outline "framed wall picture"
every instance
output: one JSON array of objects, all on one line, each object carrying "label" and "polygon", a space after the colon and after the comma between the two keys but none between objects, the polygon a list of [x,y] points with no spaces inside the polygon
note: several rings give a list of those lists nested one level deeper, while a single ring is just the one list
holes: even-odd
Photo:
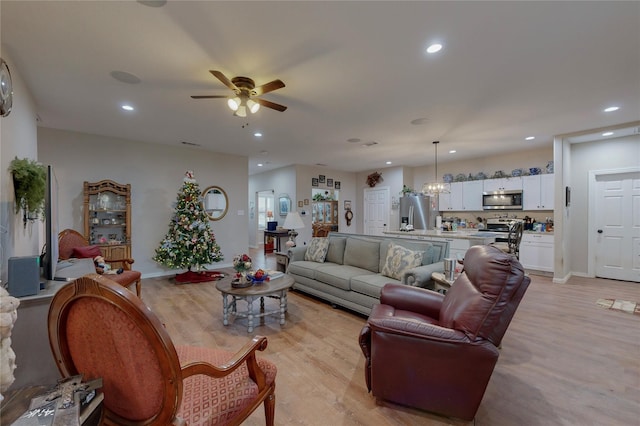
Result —
[{"label": "framed wall picture", "polygon": [[303,207],[303,201],[298,201],[298,207],[301,208]]},{"label": "framed wall picture", "polygon": [[335,181],[335,189],[340,189],[341,187],[341,182],[339,181]]},{"label": "framed wall picture", "polygon": [[319,175],[319,182],[321,183],[325,183],[325,175]]},{"label": "framed wall picture", "polygon": [[351,210],[351,201],[349,200],[345,200],[344,203],[344,209],[347,210]]},{"label": "framed wall picture", "polygon": [[326,182],[326,183],[328,187],[332,187],[334,183],[334,180],[332,178],[328,178]]},{"label": "framed wall picture", "polygon": [[312,178],[312,186],[314,187],[318,187],[319,185],[319,179],[317,178]]},{"label": "framed wall picture", "polygon": [[304,199],[304,205],[309,205],[309,199]]}]

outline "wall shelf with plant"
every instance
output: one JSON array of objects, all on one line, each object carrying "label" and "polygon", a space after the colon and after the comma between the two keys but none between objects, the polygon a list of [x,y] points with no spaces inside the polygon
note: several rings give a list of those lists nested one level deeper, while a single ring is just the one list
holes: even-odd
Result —
[{"label": "wall shelf with plant", "polygon": [[12,174],[15,194],[15,209],[16,215],[23,211],[23,221],[26,228],[27,220],[34,220],[40,217],[44,218],[44,211],[46,180],[46,168],[41,164],[28,158],[20,159],[16,158],[10,163],[9,172]]}]

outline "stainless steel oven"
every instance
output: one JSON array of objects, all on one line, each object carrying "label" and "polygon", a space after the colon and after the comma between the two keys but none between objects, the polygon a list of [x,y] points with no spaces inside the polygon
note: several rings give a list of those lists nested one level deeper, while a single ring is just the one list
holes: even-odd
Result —
[{"label": "stainless steel oven", "polygon": [[504,237],[500,236],[495,239],[496,242],[504,242],[508,241],[508,237],[509,227],[512,221],[519,221],[523,222],[523,219],[509,218],[490,218],[486,220],[486,231],[498,233],[504,233]]},{"label": "stainless steel oven", "polygon": [[483,210],[522,210],[523,206],[522,207],[523,194],[522,190],[501,190],[503,191],[483,192]]}]

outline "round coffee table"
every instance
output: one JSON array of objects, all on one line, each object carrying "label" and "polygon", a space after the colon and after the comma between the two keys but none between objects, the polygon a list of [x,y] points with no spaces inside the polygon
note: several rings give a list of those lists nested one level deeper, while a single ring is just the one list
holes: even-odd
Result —
[{"label": "round coffee table", "polygon": [[[228,325],[229,314],[233,314],[238,317],[244,317],[248,318],[248,333],[252,332],[254,328],[254,319],[264,317],[268,315],[280,315],[280,324],[285,325],[285,313],[287,309],[287,291],[294,285],[294,279],[286,274],[280,275],[267,281],[244,288],[234,288],[231,284],[233,277],[233,273],[216,283],[216,288],[222,293],[223,299],[223,325]],[[280,303],[278,309],[269,310],[265,310],[264,301],[264,297],[269,297],[279,299]],[[247,310],[239,312],[237,308],[237,302],[244,299],[247,303]],[[259,312],[254,312],[254,302],[260,298],[260,308]]]}]

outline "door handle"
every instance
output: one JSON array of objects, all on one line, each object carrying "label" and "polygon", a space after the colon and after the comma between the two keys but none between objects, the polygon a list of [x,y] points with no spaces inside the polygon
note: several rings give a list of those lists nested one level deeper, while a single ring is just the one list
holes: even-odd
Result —
[{"label": "door handle", "polygon": [[602,235],[603,231],[602,229],[598,229],[597,231],[600,235],[601,233]]}]

